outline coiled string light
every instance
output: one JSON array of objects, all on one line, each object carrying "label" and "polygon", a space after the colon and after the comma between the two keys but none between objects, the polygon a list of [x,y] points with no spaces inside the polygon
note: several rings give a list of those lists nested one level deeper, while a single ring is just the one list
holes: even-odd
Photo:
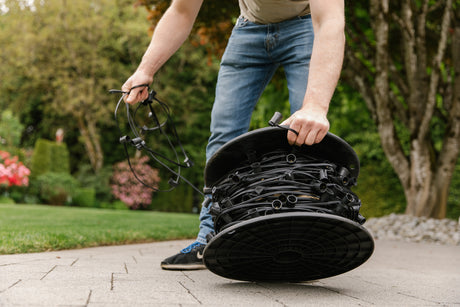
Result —
[{"label": "coiled string light", "polygon": [[297,147],[293,147],[291,152],[281,151],[276,151],[264,154],[260,159],[253,161],[248,160],[239,167],[231,171],[228,175],[217,182],[212,189],[212,202],[210,212],[214,220],[216,233],[230,226],[242,221],[265,215],[289,212],[312,212],[332,214],[350,219],[363,225],[365,218],[359,214],[361,202],[357,196],[351,191],[351,187],[356,184],[356,178],[353,178],[347,168],[309,156]]}]

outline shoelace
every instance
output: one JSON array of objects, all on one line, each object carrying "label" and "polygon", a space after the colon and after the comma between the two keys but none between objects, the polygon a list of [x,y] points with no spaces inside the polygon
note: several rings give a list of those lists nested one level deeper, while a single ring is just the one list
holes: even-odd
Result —
[{"label": "shoelace", "polygon": [[180,252],[185,254],[190,252],[195,248],[205,244],[203,244],[199,242],[195,242],[193,243],[187,247],[181,250],[182,251]]}]

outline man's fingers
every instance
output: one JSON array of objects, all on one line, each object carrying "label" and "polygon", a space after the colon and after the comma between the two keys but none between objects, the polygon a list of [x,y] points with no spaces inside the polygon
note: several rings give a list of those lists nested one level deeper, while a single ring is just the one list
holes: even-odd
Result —
[{"label": "man's fingers", "polygon": [[[287,134],[287,136],[288,142],[291,146],[295,144],[298,137],[298,135],[294,133],[295,132],[289,130]],[[297,132],[300,127],[296,127],[295,123],[291,123],[291,121],[288,122],[287,120],[283,122],[282,125],[289,125],[289,128]]]},{"label": "man's fingers", "polygon": [[318,138],[318,132],[315,130],[311,130],[308,134],[306,138],[305,139],[304,143],[307,145],[312,145],[317,142],[316,141]]},{"label": "man's fingers", "polygon": [[125,102],[130,104],[134,104],[138,102],[142,101],[148,98],[148,88],[146,87],[136,87],[126,90],[122,87],[123,91],[128,92],[128,93],[125,97]]},{"label": "man's fingers", "polygon": [[322,130],[324,131],[320,131],[316,136],[315,143],[317,143],[321,142],[323,138],[327,135],[328,130]]},{"label": "man's fingers", "polygon": [[298,133],[297,137],[295,141],[295,145],[300,146],[301,146],[305,143],[308,136],[310,132],[308,129],[309,128],[303,127],[302,126],[298,128],[300,129],[294,129],[299,132]]},{"label": "man's fingers", "polygon": [[310,125],[306,124],[301,121],[294,120],[289,127],[299,133],[297,135],[291,131],[288,132],[287,137],[288,141],[290,145],[302,146],[304,144],[308,145],[312,145],[321,142],[327,133],[329,127],[318,127],[317,125],[310,123]]},{"label": "man's fingers", "polygon": [[140,90],[133,90],[129,92],[128,91],[127,97],[126,95],[125,102],[126,102],[130,104],[133,104],[137,102],[137,95],[139,91]]}]

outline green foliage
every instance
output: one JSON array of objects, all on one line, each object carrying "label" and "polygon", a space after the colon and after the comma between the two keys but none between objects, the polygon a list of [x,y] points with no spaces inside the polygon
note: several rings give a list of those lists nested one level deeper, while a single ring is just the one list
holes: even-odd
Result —
[{"label": "green foliage", "polygon": [[56,205],[61,205],[70,204],[78,186],[78,182],[69,174],[65,173],[58,173],[49,172],[42,174],[32,180],[31,181],[32,189],[35,190],[41,201],[47,204]]},{"label": "green foliage", "polygon": [[[11,199],[12,203],[23,203],[27,194],[28,187],[18,186],[12,186],[8,188],[7,196],[3,195],[6,197],[10,199]],[[1,199],[0,201],[0,203],[2,203]],[[0,197],[1,198],[1,194]]]},{"label": "green foliage", "polygon": [[69,158],[69,153],[66,144],[62,143],[58,143],[43,139],[38,139],[35,145],[34,152],[31,163],[31,172],[32,176],[40,176],[40,175],[48,172],[59,173],[70,173]]},{"label": "green foliage", "polygon": [[65,173],[70,173],[69,160],[69,154],[66,143],[57,143],[53,142],[51,148],[51,156],[53,163],[52,162],[52,167],[50,171],[60,173],[60,172]]},{"label": "green foliage", "polygon": [[15,200],[10,197],[3,195],[0,194],[0,204],[15,204]]},{"label": "green foliage", "polygon": [[[384,216],[393,213],[403,213],[405,208],[405,201],[404,192],[401,185],[400,185],[397,177],[393,172],[388,162],[380,164],[378,163],[375,165],[371,164],[363,165],[361,167],[357,186],[353,190],[359,197],[362,203],[360,213],[367,218]],[[382,168],[382,164],[386,164],[386,167]]]},{"label": "green foliage", "polygon": [[266,127],[268,126],[268,122],[277,111],[283,115],[283,119],[289,118],[290,112],[289,95],[287,87],[287,82],[284,77],[279,72],[275,75],[275,79],[270,83],[268,85],[256,106],[251,118],[250,130]]},{"label": "green foliage", "polygon": [[453,219],[458,220],[460,216],[460,158],[459,158],[456,165],[455,170],[453,173],[453,177],[452,179],[450,191],[448,199],[447,210],[446,217]]},{"label": "green foliage", "polygon": [[179,212],[190,213],[197,210],[197,200],[194,200],[194,190],[190,187],[184,183],[178,186],[174,191],[170,193],[164,192],[158,192],[153,195],[152,204],[151,208],[156,211],[173,212]]},{"label": "green foliage", "polygon": [[19,146],[21,137],[22,131],[24,127],[16,116],[14,116],[11,110],[4,110],[0,115],[1,118],[0,123],[0,146],[7,148],[15,148]]},{"label": "green foliage", "polygon": [[83,188],[77,188],[73,196],[71,201],[72,205],[83,207],[97,207],[98,205],[96,201],[96,192],[94,188],[90,188],[87,187]]},{"label": "green foliage", "polygon": [[51,157],[51,148],[50,141],[42,139],[36,140],[34,151],[31,162],[31,177],[38,176],[47,172],[51,169],[52,162]]},{"label": "green foliage", "polygon": [[80,186],[93,189],[95,193],[95,197],[98,202],[109,202],[112,200],[112,196],[110,184],[110,179],[112,176],[112,166],[107,166],[102,169],[97,173],[95,173],[89,164],[81,163],[78,172],[74,176],[80,184]]}]

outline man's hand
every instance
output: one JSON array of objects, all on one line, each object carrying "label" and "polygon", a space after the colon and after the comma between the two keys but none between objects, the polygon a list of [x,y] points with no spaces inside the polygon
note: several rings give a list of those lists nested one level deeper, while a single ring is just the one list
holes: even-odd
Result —
[{"label": "man's hand", "polygon": [[304,107],[293,114],[280,125],[289,125],[290,128],[298,132],[298,136],[290,130],[287,135],[289,144],[300,146],[304,144],[309,145],[321,142],[329,130],[330,125],[326,115],[328,113],[320,108],[310,108]]},{"label": "man's hand", "polygon": [[152,84],[153,78],[149,75],[145,74],[141,71],[137,70],[122,86],[122,91],[130,93],[124,97],[124,102],[131,104],[135,104],[148,98],[149,93],[148,92],[148,86],[135,87],[142,84]]}]

